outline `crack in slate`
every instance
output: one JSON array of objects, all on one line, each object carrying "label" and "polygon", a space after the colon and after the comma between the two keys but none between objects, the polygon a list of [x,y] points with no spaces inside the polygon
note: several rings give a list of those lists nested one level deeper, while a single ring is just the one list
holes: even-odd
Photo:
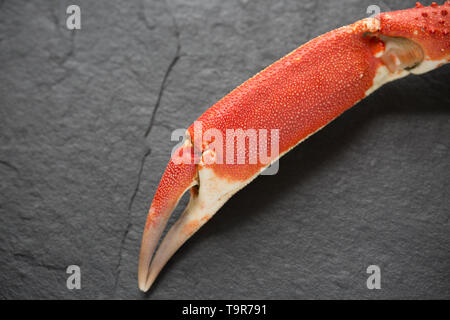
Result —
[{"label": "crack in slate", "polygon": [[[154,123],[155,118],[161,102],[167,83],[167,81],[174,67],[182,55],[180,54],[181,50],[180,33],[175,17],[170,9],[170,7],[166,0],[166,5],[171,16],[174,29],[174,34],[177,45],[175,54],[167,68],[162,80],[155,105],[152,112],[147,128],[144,135],[144,138],[148,138]],[[123,234],[119,251],[119,259],[116,268],[116,275],[114,287],[114,293],[116,293],[121,272],[120,268],[122,260],[122,254],[126,239],[131,228],[132,224],[130,220],[132,207],[136,196],[139,190],[144,165],[147,158],[151,153],[151,148],[148,148],[141,159],[138,172],[137,181],[128,205],[127,226]],[[140,20],[144,19],[147,29],[152,30],[146,18],[138,15]]]},{"label": "crack in slate", "polygon": [[133,193],[130,199],[128,207],[128,210],[131,211],[133,203],[139,189],[141,177],[145,160],[151,153],[151,149],[149,147],[141,159],[138,175],[137,182]]},{"label": "crack in slate", "polygon": [[137,182],[134,190],[129,202],[128,207],[127,222],[127,226],[125,230],[120,244],[119,255],[119,259],[116,268],[116,275],[114,287],[114,292],[116,292],[120,273],[120,267],[122,260],[122,253],[125,242],[132,225],[131,220],[130,222],[132,205],[139,189],[141,177],[145,160],[149,156],[151,152],[151,148],[148,148],[141,160],[138,175]]},{"label": "crack in slate", "polygon": [[3,160],[0,160],[0,164],[12,170],[18,175],[20,176],[20,172],[18,168],[7,161]]},{"label": "crack in slate", "polygon": [[58,65],[61,66],[65,64],[68,60],[74,56],[75,52],[75,33],[73,30],[70,35],[70,40],[69,49],[62,57],[57,59]]},{"label": "crack in slate", "polygon": [[147,138],[153,126],[154,121],[156,113],[159,108],[160,104],[164,91],[166,87],[167,80],[174,67],[178,61],[180,57],[181,46],[180,37],[180,32],[174,15],[169,11],[172,18],[174,29],[174,35],[176,39],[177,44],[176,48],[176,52],[164,75],[160,88],[155,106],[152,113],[148,126],[145,132],[145,138]]},{"label": "crack in slate", "polygon": [[19,253],[14,253],[13,255],[14,257],[22,260],[30,265],[34,266],[39,267],[45,268],[49,270],[61,271],[65,271],[66,267],[43,263],[37,260],[34,256],[30,256],[25,254]]}]

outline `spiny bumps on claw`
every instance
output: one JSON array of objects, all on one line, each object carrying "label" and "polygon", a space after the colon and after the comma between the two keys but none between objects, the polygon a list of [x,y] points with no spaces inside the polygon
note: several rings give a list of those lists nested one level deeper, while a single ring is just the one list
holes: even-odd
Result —
[{"label": "spiny bumps on claw", "polygon": [[[436,16],[440,14],[440,15],[445,17],[448,13],[448,10],[444,8],[443,7],[439,13],[439,10],[435,10],[431,11],[432,15]],[[431,9],[436,9],[440,7],[436,2],[431,2],[433,3],[427,8]],[[416,2],[415,8],[417,9],[421,9],[426,8],[428,7],[423,6],[420,2]],[[431,12],[422,12],[421,15],[425,18],[429,17],[429,13]],[[446,1],[441,7],[446,6],[450,7],[450,1]],[[444,20],[440,20],[441,23],[444,23]]]},{"label": "spiny bumps on claw", "polygon": [[[416,3],[415,7],[418,8],[424,8],[424,7],[420,2],[416,2]],[[436,8],[440,6],[435,2],[432,2],[431,7]],[[446,1],[443,5],[450,6],[450,1]]]},{"label": "spiny bumps on claw", "polygon": [[379,17],[381,24],[381,32],[385,35],[395,37],[405,37],[418,43],[423,47],[425,55],[434,60],[438,60],[447,57],[450,50],[450,41],[449,37],[450,23],[450,1],[446,1],[443,5],[438,5],[435,1],[429,6],[425,7],[419,1],[413,10],[403,10],[381,13]]}]

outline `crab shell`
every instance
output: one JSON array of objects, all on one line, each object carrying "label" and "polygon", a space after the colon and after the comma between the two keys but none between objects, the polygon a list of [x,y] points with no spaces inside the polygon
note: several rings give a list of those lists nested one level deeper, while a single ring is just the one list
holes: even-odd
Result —
[{"label": "crab shell", "polygon": [[[147,291],[165,264],[180,246],[218,211],[229,198],[259,175],[265,168],[294,147],[329,123],[345,111],[387,82],[404,77],[411,73],[418,74],[432,70],[450,61],[450,1],[440,6],[434,3],[429,7],[424,7],[419,3],[412,9],[384,13],[329,32],[314,39],[296,49],[251,78],[224,97],[198,118],[201,128],[199,133],[192,124],[186,132],[186,143],[175,152],[166,168],[151,205],[145,227],[141,248],[138,279],[140,290]],[[278,130],[278,152],[270,154],[269,161],[253,163],[236,163],[236,152],[243,151],[247,160],[253,151],[248,149],[231,151],[214,143],[214,137],[203,137],[211,128],[226,136],[229,129],[240,130],[259,129]],[[154,252],[168,219],[184,192],[190,189],[191,193],[189,204],[182,215],[165,236],[154,256]],[[214,159],[219,152],[224,159],[234,159],[232,163],[217,163],[205,161],[206,157]],[[270,135],[267,142],[269,150],[273,147]]]}]

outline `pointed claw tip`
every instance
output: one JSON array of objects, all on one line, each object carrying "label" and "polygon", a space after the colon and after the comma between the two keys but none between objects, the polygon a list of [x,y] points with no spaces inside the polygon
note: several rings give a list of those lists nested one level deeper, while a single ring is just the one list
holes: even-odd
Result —
[{"label": "pointed claw tip", "polygon": [[[139,289],[143,292],[147,292],[149,288],[147,288],[146,283],[146,282],[145,278],[142,279],[139,275],[138,284]],[[140,273],[139,274],[140,276]]]},{"label": "pointed claw tip", "polygon": [[148,258],[144,255],[143,257],[141,254],[141,258],[139,263],[138,272],[138,286],[141,291],[145,292],[149,290],[149,286],[147,286],[147,283],[149,268],[146,264],[149,262],[147,262]]},{"label": "pointed claw tip", "polygon": [[[149,269],[145,270],[145,275],[144,272],[139,272],[138,283],[139,290],[140,290],[143,292],[148,292],[151,286],[151,283],[149,283],[148,278],[148,270]],[[141,271],[140,269],[139,271]]]},{"label": "pointed claw tip", "polygon": [[143,292],[145,293],[146,292],[150,289],[146,287],[145,284],[143,284],[139,283],[139,289]]},{"label": "pointed claw tip", "polygon": [[144,280],[141,280],[141,278],[138,282],[139,289],[144,293],[149,291],[153,284],[155,279],[149,279],[148,275]]}]

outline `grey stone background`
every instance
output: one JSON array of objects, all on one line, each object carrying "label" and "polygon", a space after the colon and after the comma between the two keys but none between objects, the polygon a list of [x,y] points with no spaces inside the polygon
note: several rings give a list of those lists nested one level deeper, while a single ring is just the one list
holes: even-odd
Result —
[{"label": "grey stone background", "polygon": [[[171,260],[148,295],[137,289],[137,263],[141,236],[150,202],[175,142],[169,141],[172,130],[186,127],[217,100],[258,71],[315,36],[367,16],[365,8],[374,3],[384,10],[414,7],[414,1],[347,0],[343,1],[257,0],[29,1],[1,0],[0,11],[0,298],[52,299],[101,298],[133,299],[308,298],[450,298],[449,148],[450,126],[449,65],[423,76],[412,76],[385,86],[283,158],[277,175],[260,177],[233,198]],[[81,6],[82,30],[72,31],[65,29],[66,8],[70,3]],[[382,267],[382,290],[366,289],[366,267],[372,263]],[[73,264],[81,266],[82,290],[67,290],[65,267]]]}]

